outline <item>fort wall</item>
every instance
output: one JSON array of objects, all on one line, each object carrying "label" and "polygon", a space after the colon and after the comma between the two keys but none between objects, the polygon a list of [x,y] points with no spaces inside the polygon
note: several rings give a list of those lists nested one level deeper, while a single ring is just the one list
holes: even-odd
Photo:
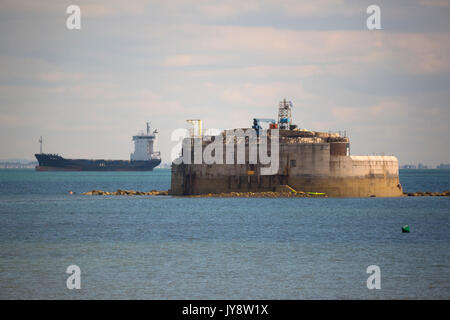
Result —
[{"label": "fort wall", "polygon": [[313,192],[323,192],[332,197],[395,197],[403,195],[398,175],[398,159],[392,156],[349,156],[348,140],[326,142],[326,137],[306,142],[282,139],[279,148],[279,165],[278,172],[273,175],[261,175],[261,164],[248,164],[248,144],[246,148],[246,164],[186,164],[172,165],[172,176],[170,194],[175,195],[186,195],[230,192],[261,191],[276,191],[279,186],[288,185],[298,191]]}]

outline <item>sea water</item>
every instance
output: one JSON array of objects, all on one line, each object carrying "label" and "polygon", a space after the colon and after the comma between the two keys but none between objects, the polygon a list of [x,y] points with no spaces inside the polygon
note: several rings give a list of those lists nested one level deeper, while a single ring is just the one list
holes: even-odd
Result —
[{"label": "sea water", "polygon": [[[450,299],[450,197],[352,198],[187,198],[164,196],[84,196],[80,193],[96,189],[114,191],[119,188],[143,191],[166,190],[170,187],[170,169],[156,169],[152,172],[41,172],[9,169],[0,171],[0,299]],[[405,192],[426,191],[442,191],[450,189],[450,170],[400,170],[400,180]],[[67,268],[75,264],[81,269],[80,290],[67,288]],[[381,289],[368,290],[367,283],[369,265],[379,265]],[[401,226],[410,225],[411,233],[401,233]]]}]

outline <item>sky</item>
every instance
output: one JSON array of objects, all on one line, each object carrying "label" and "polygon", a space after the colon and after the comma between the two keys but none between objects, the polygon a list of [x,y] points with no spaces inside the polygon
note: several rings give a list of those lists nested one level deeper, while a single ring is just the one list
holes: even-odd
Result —
[{"label": "sky", "polygon": [[[70,0],[48,1],[0,0],[0,159],[17,158],[33,159],[39,148],[38,138],[44,136],[44,152],[57,153],[69,158],[87,158],[128,159],[133,149],[132,136],[145,128],[146,120],[159,130],[159,147],[164,162],[170,162],[170,155],[177,142],[171,140],[171,133],[178,128],[189,128],[186,119],[202,119],[204,128],[224,129],[251,127],[253,118],[277,118],[278,102],[285,98],[293,103],[293,122],[301,128],[319,131],[345,131],[351,140],[351,155],[385,154],[398,156],[400,164],[423,163],[434,166],[440,163],[450,163],[449,135],[450,101],[450,0],[397,0],[383,1],[307,0],[230,0],[102,1]],[[73,3],[81,8],[81,30],[68,30],[66,8]],[[373,3],[381,8],[381,30],[368,30],[366,8]]]}]

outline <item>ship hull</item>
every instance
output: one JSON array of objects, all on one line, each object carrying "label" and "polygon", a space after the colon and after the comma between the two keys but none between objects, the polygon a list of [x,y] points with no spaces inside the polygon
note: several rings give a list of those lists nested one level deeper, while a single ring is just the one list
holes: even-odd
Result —
[{"label": "ship hull", "polygon": [[82,159],[67,159],[58,155],[48,154],[35,154],[36,159],[38,160],[39,164],[36,168],[37,171],[151,171],[161,163],[161,159],[153,159],[144,161],[140,160],[129,161],[125,160],[108,160],[98,159],[94,160]]}]

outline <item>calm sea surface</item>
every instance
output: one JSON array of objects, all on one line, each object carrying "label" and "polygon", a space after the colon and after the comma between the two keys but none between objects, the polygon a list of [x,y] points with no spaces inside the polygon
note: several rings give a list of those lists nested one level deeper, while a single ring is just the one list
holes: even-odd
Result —
[{"label": "calm sea surface", "polygon": [[[106,173],[92,172],[36,172],[32,170],[0,170],[0,299],[396,299],[450,299],[450,197],[419,197],[346,199],[324,198],[261,199],[255,198],[187,198],[152,196],[81,196],[81,192],[97,189],[113,191],[119,188],[145,191],[169,189],[170,169],[158,169],[145,173],[119,172]],[[450,170],[400,170],[400,179],[405,192],[450,190]],[[73,263],[81,268],[81,290],[69,290],[66,286],[66,268]],[[368,290],[366,267],[377,264],[381,270],[381,290]],[[410,224],[411,234],[401,233],[401,226]],[[68,195],[69,190],[76,191],[76,195]]]}]

